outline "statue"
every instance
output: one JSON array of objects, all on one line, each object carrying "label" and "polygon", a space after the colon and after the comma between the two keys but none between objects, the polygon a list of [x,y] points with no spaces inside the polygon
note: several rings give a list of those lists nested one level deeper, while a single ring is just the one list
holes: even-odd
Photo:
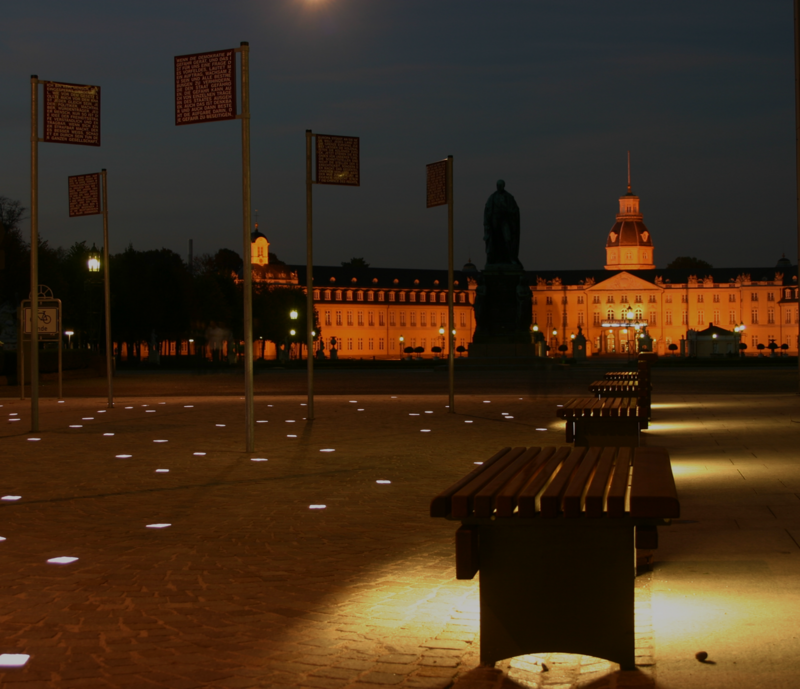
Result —
[{"label": "statue", "polygon": [[497,190],[487,200],[484,211],[484,240],[486,244],[487,266],[495,264],[506,265],[523,268],[518,259],[520,236],[520,213],[519,208],[513,196],[505,191],[505,184],[504,180],[497,180]]}]

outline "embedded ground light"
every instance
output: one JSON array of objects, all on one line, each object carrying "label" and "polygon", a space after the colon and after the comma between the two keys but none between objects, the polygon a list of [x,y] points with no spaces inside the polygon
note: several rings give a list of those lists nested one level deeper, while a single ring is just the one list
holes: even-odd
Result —
[{"label": "embedded ground light", "polygon": [[12,654],[4,653],[0,655],[0,667],[22,667],[27,663],[31,656],[27,654]]},{"label": "embedded ground light", "polygon": [[165,439],[157,439],[152,441],[155,443],[166,443],[169,441]]},{"label": "embedded ground light", "polygon": [[107,433],[103,433],[103,435],[107,437],[114,436],[114,433],[108,432]]},{"label": "embedded ground light", "polygon": [[324,449],[320,449],[320,452],[333,452],[336,450],[331,448],[326,448]]},{"label": "embedded ground light", "polygon": [[157,523],[155,524],[150,524],[146,525],[146,528],[150,528],[159,529],[170,527],[172,525],[169,523]]},{"label": "embedded ground light", "polygon": [[206,453],[204,452],[194,452],[193,455],[196,456],[206,456]]},{"label": "embedded ground light", "polygon": [[217,427],[225,427],[225,424],[216,424]]},{"label": "embedded ground light", "polygon": [[534,430],[539,431],[546,431],[549,429],[545,428],[537,428]]},{"label": "embedded ground light", "polygon": [[7,496],[3,496],[1,499],[5,501],[13,501],[20,500],[22,496],[8,495]]},{"label": "embedded ground light", "polygon": [[266,420],[257,420],[257,423],[268,423],[268,421]]},{"label": "embedded ground light", "polygon": [[71,425],[68,427],[73,428],[81,428],[84,426],[80,425]]},{"label": "embedded ground light", "polygon": [[251,461],[258,462],[264,462],[269,460],[266,458],[251,458]]},{"label": "embedded ground light", "polygon": [[170,470],[168,469],[157,469],[156,468],[155,473],[169,473]]},{"label": "embedded ground light", "polygon": [[391,484],[391,481],[389,480],[376,480],[376,483],[379,484]]},{"label": "embedded ground light", "polygon": [[470,424],[474,422],[471,420],[465,420],[465,424],[466,423]]},{"label": "embedded ground light", "polygon": [[78,557],[61,556],[59,557],[51,558],[47,560],[48,563],[55,564],[69,564],[78,560]]},{"label": "embedded ground light", "polygon": [[322,504],[318,505],[309,505],[309,509],[325,509],[326,507],[326,505]]},{"label": "embedded ground light", "polygon": [[130,454],[120,454],[115,456],[116,458],[120,458],[122,459],[126,458],[130,458],[133,456]]},{"label": "embedded ground light", "polygon": [[297,435],[287,435],[287,438],[297,438]]},{"label": "embedded ground light", "polygon": [[36,437],[32,437],[27,439],[29,441],[39,441],[42,439],[37,437]]},{"label": "embedded ground light", "polygon": [[421,429],[421,431],[419,431],[425,433],[430,432],[430,429]]}]

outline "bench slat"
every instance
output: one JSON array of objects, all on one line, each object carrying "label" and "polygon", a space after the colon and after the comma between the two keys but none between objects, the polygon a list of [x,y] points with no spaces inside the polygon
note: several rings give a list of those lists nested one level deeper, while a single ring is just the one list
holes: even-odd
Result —
[{"label": "bench slat", "polygon": [[634,517],[652,517],[675,518],[680,517],[680,507],[674,481],[668,451],[663,448],[637,448],[634,457],[634,480],[631,488],[630,501],[630,514]]},{"label": "bench slat", "polygon": [[515,459],[525,451],[525,447],[518,447],[512,449],[488,468],[482,466],[482,470],[469,482],[452,495],[450,502],[452,516],[456,518],[464,518],[469,517],[473,506],[473,496],[478,492]]},{"label": "bench slat", "polygon": [[524,487],[520,493],[517,501],[519,514],[520,517],[534,517],[536,513],[536,497],[559,466],[567,457],[574,448],[566,447],[561,447],[554,454],[547,462],[544,467],[533,479],[530,483]]},{"label": "bench slat", "polygon": [[450,512],[451,496],[467,484],[487,467],[498,460],[511,450],[510,446],[500,450],[482,465],[477,467],[470,473],[433,498],[430,505],[430,517],[446,517]]},{"label": "bench slat", "polygon": [[541,447],[530,447],[508,465],[475,495],[473,501],[473,511],[475,517],[490,517],[495,509],[495,496],[506,484],[512,478],[540,451]]},{"label": "bench slat", "polygon": [[617,457],[608,491],[606,511],[609,517],[620,517],[624,516],[625,510],[625,499],[628,487],[631,461],[632,457],[632,449],[628,447],[621,447],[618,452]]},{"label": "bench slat", "polygon": [[594,447],[589,449],[571,480],[564,494],[563,503],[564,517],[577,517],[581,515],[581,499],[584,489],[600,455],[601,448]]},{"label": "bench slat", "polygon": [[509,481],[501,490],[495,498],[496,511],[497,517],[512,517],[517,504],[517,499],[522,490],[540,471],[551,457],[555,454],[556,448],[551,446],[543,448],[531,463]]},{"label": "bench slat", "polygon": [[572,450],[567,458],[562,465],[558,472],[540,498],[540,512],[543,517],[557,517],[561,507],[562,495],[568,484],[572,479],[586,451],[586,448],[578,447]]},{"label": "bench slat", "polygon": [[601,455],[595,472],[585,498],[585,512],[588,517],[596,518],[602,516],[604,511],[604,498],[609,477],[613,464],[617,448],[609,447],[604,449]]}]

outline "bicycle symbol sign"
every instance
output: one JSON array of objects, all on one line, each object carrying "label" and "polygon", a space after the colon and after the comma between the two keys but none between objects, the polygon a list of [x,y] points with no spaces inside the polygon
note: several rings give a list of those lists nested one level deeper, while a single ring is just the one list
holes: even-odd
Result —
[{"label": "bicycle symbol sign", "polygon": [[[59,331],[58,307],[40,307],[38,310],[38,333],[42,335],[58,335]],[[24,334],[31,334],[31,323],[32,309],[27,306],[24,310]]]}]

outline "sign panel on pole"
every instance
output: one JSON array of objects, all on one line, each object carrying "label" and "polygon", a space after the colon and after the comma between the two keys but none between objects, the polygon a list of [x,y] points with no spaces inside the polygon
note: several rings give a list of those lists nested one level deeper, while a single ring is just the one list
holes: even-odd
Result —
[{"label": "sign panel on pole", "polygon": [[100,146],[100,87],[96,86],[54,82],[44,82],[44,141],[48,142],[95,146]]},{"label": "sign panel on pole", "polygon": [[316,184],[328,184],[360,186],[360,172],[359,137],[351,137],[316,134]]},{"label": "sign panel on pole", "polygon": [[102,212],[100,196],[100,172],[86,175],[68,176],[69,200],[69,216],[73,217],[98,214]]},{"label": "sign panel on pole", "polygon": [[235,119],[236,115],[235,62],[235,50],[228,50],[178,56],[174,57],[175,71],[175,124],[179,125]]},{"label": "sign panel on pole", "polygon": [[448,204],[447,191],[447,159],[426,165],[427,189],[427,208]]},{"label": "sign panel on pole", "polygon": [[[40,307],[37,309],[38,321],[38,332],[40,336],[58,336],[60,331],[59,322],[59,309],[56,307]],[[23,310],[23,330],[24,334],[28,335],[32,333],[31,322],[32,309],[26,306]]]}]

